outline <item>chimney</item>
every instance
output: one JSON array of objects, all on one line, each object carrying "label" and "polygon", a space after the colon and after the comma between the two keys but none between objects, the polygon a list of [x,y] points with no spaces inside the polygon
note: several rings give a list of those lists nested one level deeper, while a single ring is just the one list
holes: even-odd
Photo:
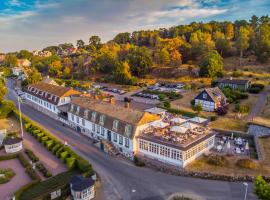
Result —
[{"label": "chimney", "polygon": [[129,102],[125,102],[125,108],[129,108],[130,107],[130,103]]},{"label": "chimney", "polygon": [[109,99],[109,103],[111,104],[115,104],[115,98],[112,96],[110,96]]}]

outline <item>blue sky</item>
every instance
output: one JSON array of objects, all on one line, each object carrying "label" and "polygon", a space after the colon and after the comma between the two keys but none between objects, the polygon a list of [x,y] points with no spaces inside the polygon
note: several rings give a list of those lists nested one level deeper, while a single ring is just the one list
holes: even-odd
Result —
[{"label": "blue sky", "polygon": [[248,19],[254,14],[259,16],[269,14],[270,8],[270,0],[0,0],[0,52],[16,51],[21,49],[36,50],[47,46],[67,42],[75,43],[78,38],[87,41],[90,35],[99,35],[104,42],[110,39],[119,32],[131,32],[135,30],[146,29],[153,29],[163,27],[167,27],[180,24],[186,24],[193,21],[227,20]]}]

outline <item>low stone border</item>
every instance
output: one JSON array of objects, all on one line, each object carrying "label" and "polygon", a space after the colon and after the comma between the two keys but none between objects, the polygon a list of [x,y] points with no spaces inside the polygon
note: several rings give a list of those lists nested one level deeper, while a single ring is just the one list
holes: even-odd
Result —
[{"label": "low stone border", "polygon": [[[146,167],[150,168],[154,170],[173,175],[180,176],[197,178],[204,179],[212,180],[216,180],[232,182],[253,182],[255,179],[255,177],[251,176],[240,176],[235,175],[235,176],[226,175],[222,175],[211,173],[201,172],[187,171],[183,169],[181,169],[161,163],[158,161],[151,160],[147,158],[141,157],[139,158],[144,161]],[[270,181],[270,177],[267,177],[263,176],[263,177],[266,181]]]}]

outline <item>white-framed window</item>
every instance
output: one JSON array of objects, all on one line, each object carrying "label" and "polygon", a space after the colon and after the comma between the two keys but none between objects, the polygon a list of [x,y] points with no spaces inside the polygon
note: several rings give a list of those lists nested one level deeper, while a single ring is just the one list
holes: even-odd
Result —
[{"label": "white-framed window", "polygon": [[61,103],[65,103],[65,98],[61,98]]},{"label": "white-framed window", "polygon": [[120,134],[119,136],[119,144],[122,145],[123,143],[123,138]]},{"label": "white-framed window", "polygon": [[125,147],[129,148],[129,139],[125,137]]},{"label": "white-framed window", "polygon": [[128,137],[130,137],[132,129],[132,126],[129,124],[128,123],[125,127],[125,135]]},{"label": "white-framed window", "polygon": [[207,99],[207,93],[203,93],[203,98],[206,99]]},{"label": "white-framed window", "polygon": [[89,112],[86,108],[84,111],[84,118],[86,118],[87,120],[88,116],[88,112]]},{"label": "white-framed window", "polygon": [[82,119],[82,125],[85,126],[85,119]]},{"label": "white-framed window", "polygon": [[101,135],[104,136],[105,132],[105,130],[102,126],[101,128]]},{"label": "white-framed window", "polygon": [[91,119],[94,123],[96,120],[97,113],[96,112],[92,112],[92,113]]},{"label": "white-framed window", "polygon": [[95,132],[96,131],[95,126],[94,122],[93,124],[92,122],[92,131]]},{"label": "white-framed window", "polygon": [[118,120],[114,120],[113,123],[113,128],[111,128],[115,131],[119,130],[118,129],[119,120],[118,122]]},{"label": "white-framed window", "polygon": [[76,120],[79,125],[79,117],[77,115]]},{"label": "white-framed window", "polygon": [[102,125],[104,125],[105,121],[105,115],[101,114],[103,115],[100,115],[100,118],[99,123]]},{"label": "white-framed window", "polygon": [[100,126],[97,125],[97,132],[99,135],[100,131]]},{"label": "white-framed window", "polygon": [[117,142],[117,134],[115,133],[113,133],[113,141],[116,142]]},{"label": "white-framed window", "polygon": [[74,121],[74,116],[75,115],[71,114],[71,120]]}]

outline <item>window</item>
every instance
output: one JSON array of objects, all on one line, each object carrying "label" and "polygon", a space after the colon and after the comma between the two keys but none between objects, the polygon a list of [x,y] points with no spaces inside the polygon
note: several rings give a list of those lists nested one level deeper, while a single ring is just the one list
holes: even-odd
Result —
[{"label": "window", "polygon": [[175,160],[180,160],[182,157],[179,151],[173,149],[172,152],[171,158]]},{"label": "window", "polygon": [[118,126],[119,122],[118,120],[114,120],[113,123],[113,130],[116,131],[118,130]]},{"label": "window", "polygon": [[155,154],[159,154],[158,153],[159,146],[158,145],[153,143],[149,143],[149,151]]},{"label": "window", "polygon": [[86,118],[87,120],[88,116],[88,112],[89,112],[86,108],[84,111],[84,118]]},{"label": "window", "polygon": [[62,98],[61,101],[61,103],[65,103],[65,98]]},{"label": "window", "polygon": [[99,123],[102,125],[104,125],[105,120],[105,116],[104,115],[100,115],[100,118]]},{"label": "window", "polygon": [[101,129],[101,135],[104,136],[105,130],[102,126]]},{"label": "window", "polygon": [[74,110],[74,104],[71,104],[70,112],[73,112]]},{"label": "window", "polygon": [[99,135],[100,131],[100,126],[97,125],[97,132]]},{"label": "window", "polygon": [[72,113],[71,116],[72,121],[74,121],[74,115]]},{"label": "window", "polygon": [[79,122],[79,117],[77,115],[76,120],[78,124]]},{"label": "window", "polygon": [[82,125],[85,126],[85,121],[86,120],[82,119]]},{"label": "window", "polygon": [[148,142],[144,141],[145,140],[140,140],[139,143],[139,148],[143,150],[148,151],[148,148],[149,146]]},{"label": "window", "polygon": [[122,145],[123,143],[123,137],[119,135],[119,144]]},{"label": "window", "polygon": [[80,106],[77,106],[76,114],[79,114],[80,108]]},{"label": "window", "polygon": [[91,119],[94,123],[96,121],[96,117],[97,113],[96,112],[92,112],[92,116]]},{"label": "window", "polygon": [[117,134],[115,133],[113,133],[113,141],[116,142],[117,142]]},{"label": "window", "polygon": [[203,93],[203,98],[206,99],[207,99],[207,93]]},{"label": "window", "polygon": [[95,132],[96,130],[95,129],[95,125],[96,124],[92,123],[92,131]]},{"label": "window", "polygon": [[128,124],[125,126],[125,135],[128,137],[130,137],[132,128],[132,126]]},{"label": "window", "polygon": [[129,139],[127,138],[125,138],[125,147],[129,148]]}]

